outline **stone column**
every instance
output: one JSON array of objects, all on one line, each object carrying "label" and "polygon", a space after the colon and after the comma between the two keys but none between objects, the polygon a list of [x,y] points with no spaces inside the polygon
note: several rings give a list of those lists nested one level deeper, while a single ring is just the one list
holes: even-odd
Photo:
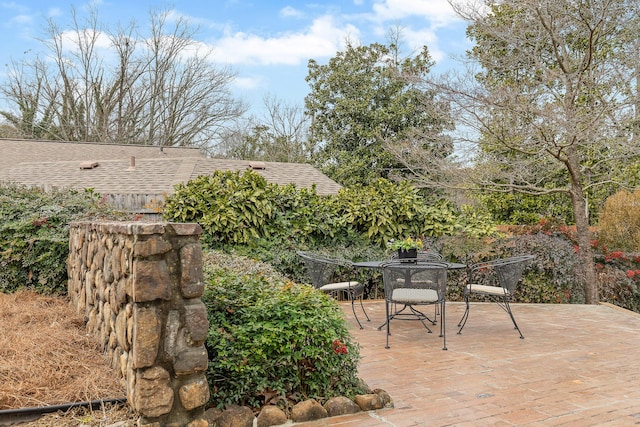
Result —
[{"label": "stone column", "polygon": [[118,370],[126,381],[128,402],[134,410],[140,414],[140,424],[184,426],[201,419],[210,394],[205,374],[208,364],[208,357],[204,344],[208,331],[207,309],[200,299],[204,290],[202,267],[202,250],[199,240],[202,230],[198,224],[95,222],[77,222],[70,225],[70,250],[68,262],[68,293],[77,311],[85,316],[88,331],[99,339],[114,368]]}]

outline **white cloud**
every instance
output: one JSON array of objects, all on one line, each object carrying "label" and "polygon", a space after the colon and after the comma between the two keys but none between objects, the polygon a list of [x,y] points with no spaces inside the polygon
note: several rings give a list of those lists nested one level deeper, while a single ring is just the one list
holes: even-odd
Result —
[{"label": "white cloud", "polygon": [[408,28],[402,28],[402,36],[405,43],[409,48],[414,49],[421,47],[425,45],[429,48],[429,52],[432,58],[438,63],[445,55],[438,47],[437,38],[436,34],[432,30],[425,28],[417,30],[413,30]]},{"label": "white cloud", "polygon": [[21,13],[27,12],[29,9],[25,6],[15,2],[2,2],[0,5],[3,9],[7,9],[17,11]]},{"label": "white cloud", "polygon": [[75,51],[79,50],[78,41],[79,34],[80,35],[87,40],[91,40],[95,39],[94,46],[97,48],[109,49],[112,44],[108,35],[102,32],[97,32],[95,33],[91,30],[86,30],[82,33],[79,33],[74,30],[68,30],[60,33],[59,37],[62,39],[62,45],[64,50]]},{"label": "white cloud", "polygon": [[32,23],[33,22],[33,18],[32,16],[23,14],[19,14],[11,18],[11,21],[10,19],[11,24],[24,25],[28,25]]},{"label": "white cloud", "polygon": [[303,12],[290,6],[287,6],[282,9],[279,11],[280,16],[287,18],[289,17],[300,18],[304,16]]},{"label": "white cloud", "polygon": [[239,32],[225,37],[215,42],[214,51],[214,57],[217,62],[233,64],[248,64],[271,65],[281,64],[292,65],[298,65],[305,62],[309,59],[333,56],[341,48],[346,36],[358,38],[359,30],[351,25],[337,25],[331,16],[326,15],[314,20],[311,26],[304,31],[295,33],[289,32],[272,37],[265,38],[255,35]]},{"label": "white cloud", "polygon": [[431,22],[431,26],[444,26],[451,22],[459,19],[448,2],[447,0],[383,0],[377,2],[373,5],[373,9],[376,19],[383,22],[398,20],[409,17],[422,17]]},{"label": "white cloud", "polygon": [[232,80],[232,85],[238,88],[238,89],[247,90],[258,88],[263,84],[263,77],[237,77]]},{"label": "white cloud", "polygon": [[54,8],[50,8],[47,12],[47,17],[50,18],[61,16],[63,13],[61,9],[60,8],[52,7]]}]

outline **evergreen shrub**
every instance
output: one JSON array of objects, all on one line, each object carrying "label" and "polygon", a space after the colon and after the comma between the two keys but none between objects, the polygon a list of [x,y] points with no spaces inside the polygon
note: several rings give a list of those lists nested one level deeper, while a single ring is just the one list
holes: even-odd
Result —
[{"label": "evergreen shrub", "polygon": [[636,252],[629,253],[620,251],[613,251],[609,252],[605,250],[596,257],[596,270],[598,281],[598,285],[600,300],[606,302],[640,313],[640,253]]},{"label": "evergreen shrub", "polygon": [[364,238],[369,244],[384,248],[390,240],[410,237],[427,237],[452,235],[463,230],[475,235],[494,234],[495,229],[488,217],[469,208],[460,212],[444,201],[427,200],[408,182],[395,183],[381,178],[370,185],[341,189],[336,196],[319,196],[314,189],[298,189],[291,185],[283,186],[267,183],[265,179],[254,171],[234,172],[217,171],[211,176],[202,176],[185,184],[177,185],[174,194],[168,197],[163,213],[164,219],[181,222],[198,222],[203,228],[203,240],[213,248],[225,245],[242,245],[255,246],[254,241],[262,239],[287,240],[298,246],[328,247]]},{"label": "evergreen shrub", "polygon": [[20,289],[29,288],[44,294],[65,294],[67,281],[67,262],[69,242],[69,222],[99,217],[116,219],[124,216],[100,201],[99,196],[93,192],[62,189],[50,192],[18,185],[1,185],[0,190],[0,291],[5,292],[14,292]]},{"label": "evergreen shrub", "polygon": [[365,392],[357,375],[359,356],[359,346],[350,338],[347,325],[340,307],[325,294],[307,285],[297,284],[282,277],[266,264],[254,262],[242,257],[233,257],[219,253],[205,253],[205,269],[206,285],[203,300],[208,310],[210,329],[206,345],[209,353],[208,379],[210,383],[212,404],[220,408],[230,404],[241,404],[258,408],[267,404],[276,404],[286,411],[298,401],[310,398],[323,402],[329,397],[343,395],[352,397],[356,394]]}]

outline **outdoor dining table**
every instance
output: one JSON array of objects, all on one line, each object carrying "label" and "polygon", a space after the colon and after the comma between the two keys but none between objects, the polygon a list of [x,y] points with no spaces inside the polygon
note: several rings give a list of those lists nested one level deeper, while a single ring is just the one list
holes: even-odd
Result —
[{"label": "outdoor dining table", "polygon": [[[356,262],[352,262],[352,266],[356,268],[377,269],[381,269],[384,264],[390,262],[397,262],[399,259],[388,259],[384,260],[372,260]],[[465,264],[452,262],[442,261],[435,261],[443,263],[447,265],[447,270],[457,270],[464,269],[468,266]],[[368,282],[365,286],[365,297],[369,297],[373,286],[373,278],[370,278]]]},{"label": "outdoor dining table", "polygon": [[[352,265],[357,268],[381,269],[384,264],[389,262],[398,261],[396,258],[392,260],[375,260],[367,261],[353,262]],[[447,265],[447,270],[457,270],[466,268],[468,266],[465,264],[452,262],[442,261],[433,261],[436,262],[441,262]]]}]

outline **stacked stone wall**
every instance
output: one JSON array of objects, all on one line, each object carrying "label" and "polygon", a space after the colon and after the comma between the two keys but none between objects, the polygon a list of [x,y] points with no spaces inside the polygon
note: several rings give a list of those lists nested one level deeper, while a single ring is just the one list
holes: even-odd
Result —
[{"label": "stacked stone wall", "polygon": [[68,266],[68,293],[75,308],[85,319],[88,332],[97,336],[113,366],[126,380],[127,399],[130,405],[140,416],[140,424],[181,426],[202,424],[205,405],[209,399],[209,390],[205,374],[208,364],[208,357],[204,344],[208,331],[207,309],[200,298],[203,292],[202,253],[200,242],[201,228],[196,224],[120,222],[78,222],[70,224],[70,236]]}]

